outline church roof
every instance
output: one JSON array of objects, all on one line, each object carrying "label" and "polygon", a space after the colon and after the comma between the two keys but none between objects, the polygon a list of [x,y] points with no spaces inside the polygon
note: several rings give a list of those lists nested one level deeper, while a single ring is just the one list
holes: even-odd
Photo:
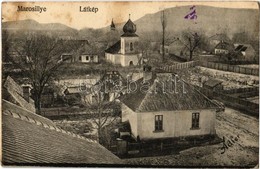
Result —
[{"label": "church roof", "polygon": [[115,54],[119,53],[119,52],[121,48],[121,40],[118,41],[113,45],[104,51],[107,53]]},{"label": "church roof", "polygon": [[126,23],[123,28],[124,34],[120,37],[136,37],[139,35],[135,34],[136,30],[136,26],[131,20],[130,18]]},{"label": "church roof", "polygon": [[[169,78],[172,78],[173,75],[170,73],[158,73],[153,75],[152,78],[144,83],[143,78],[136,81],[136,86],[137,86],[136,90],[127,94],[123,95],[120,99],[125,105],[131,109],[136,112],[151,112],[164,111],[185,110],[211,109],[218,108],[217,105],[197,90],[191,85],[176,77],[177,83],[175,87],[174,84],[170,83]],[[184,94],[183,89],[185,92]]]}]

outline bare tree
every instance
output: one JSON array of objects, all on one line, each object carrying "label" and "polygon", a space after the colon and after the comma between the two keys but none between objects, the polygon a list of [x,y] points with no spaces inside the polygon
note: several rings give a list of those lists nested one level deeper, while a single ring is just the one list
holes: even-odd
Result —
[{"label": "bare tree", "polygon": [[15,64],[23,70],[25,75],[30,79],[33,89],[32,96],[35,102],[35,106],[38,114],[40,113],[41,105],[41,98],[44,88],[48,83],[56,74],[58,70],[62,65],[63,62],[60,59],[61,54],[66,51],[64,50],[69,48],[64,46],[65,42],[64,41],[52,38],[42,35],[33,35],[22,40],[14,44],[13,48],[17,54],[17,58],[13,58]]},{"label": "bare tree", "polygon": [[[97,136],[99,143],[100,141],[101,135],[101,131],[104,126],[111,124],[117,119],[119,110],[119,102],[118,104],[117,99],[120,95],[121,91],[122,91],[120,86],[119,81],[114,81],[110,79],[108,80],[103,79],[89,90],[81,93],[82,98],[83,102],[86,107],[91,119],[94,124],[96,124],[92,127],[97,130]],[[108,96],[112,94],[112,97]]]},{"label": "bare tree", "polygon": [[161,18],[162,32],[162,60],[164,63],[165,57],[165,48],[164,50],[165,44],[165,31],[167,24],[167,20],[165,16],[165,12],[163,9],[161,13]]},{"label": "bare tree", "polygon": [[183,40],[182,42],[189,51],[189,60],[192,60],[193,58],[193,52],[199,47],[201,43],[201,39],[202,39],[200,35],[199,34],[195,32],[195,33],[188,32],[184,32],[182,35]]}]

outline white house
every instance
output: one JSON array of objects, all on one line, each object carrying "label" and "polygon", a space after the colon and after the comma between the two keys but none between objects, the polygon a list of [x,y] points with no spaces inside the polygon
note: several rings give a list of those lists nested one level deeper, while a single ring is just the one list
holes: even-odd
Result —
[{"label": "white house", "polygon": [[98,55],[94,54],[83,54],[79,56],[79,62],[86,63],[98,63],[99,61]]},{"label": "white house", "polygon": [[131,129],[131,134],[135,139],[146,140],[158,139],[177,138],[182,138],[196,136],[208,136],[216,134],[215,126],[217,105],[190,85],[170,73],[160,73],[150,76],[143,76],[149,78],[147,79],[142,78],[135,82],[137,87],[132,89],[132,90],[120,98],[122,105],[122,122],[129,121]]},{"label": "white house", "polygon": [[231,44],[223,41],[220,41],[216,46],[214,50],[214,53],[217,54],[229,54],[233,49],[234,51],[234,45]]},{"label": "white house", "polygon": [[142,53],[138,51],[139,39],[138,35],[134,32],[136,32],[136,25],[129,19],[125,25],[124,24],[123,30],[124,34],[122,36],[121,34],[121,39],[113,45],[107,49],[105,51],[105,57],[107,61],[112,63],[114,64],[118,64],[124,67],[129,66],[137,65],[141,63],[142,61]]}]

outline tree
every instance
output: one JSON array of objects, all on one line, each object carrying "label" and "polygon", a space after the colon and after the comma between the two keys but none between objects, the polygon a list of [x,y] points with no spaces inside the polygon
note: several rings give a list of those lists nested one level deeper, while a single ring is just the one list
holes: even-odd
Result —
[{"label": "tree", "polygon": [[164,63],[165,57],[165,48],[164,50],[165,44],[165,31],[167,24],[167,20],[164,13],[165,12],[164,9],[161,13],[161,17],[162,31],[162,60]]},{"label": "tree", "polygon": [[33,87],[32,96],[35,102],[35,106],[38,114],[40,113],[41,105],[41,97],[44,89],[47,84],[51,81],[53,77],[55,77],[56,73],[61,67],[64,63],[60,60],[61,58],[61,54],[67,50],[70,50],[68,46],[65,45],[65,41],[60,40],[56,39],[43,35],[33,35],[16,42],[15,42],[13,47],[19,57],[13,59],[16,65],[20,67],[25,73],[25,74],[30,80],[32,87]]},{"label": "tree", "polygon": [[[98,140],[98,142],[100,142],[101,136],[101,131],[103,127],[112,124],[117,118],[120,111],[120,106],[118,102],[117,103],[117,99],[120,95],[122,90],[122,86],[120,84],[120,79],[113,79],[114,77],[118,77],[119,76],[114,76],[112,75],[112,79],[103,78],[98,83],[85,92],[82,92],[81,94],[83,102],[87,110],[90,115],[90,117],[94,124],[96,124],[92,127],[97,130]],[[111,98],[110,95],[114,95]]]},{"label": "tree", "polygon": [[148,60],[149,54],[148,53],[151,47],[151,40],[147,39],[146,40],[142,40],[140,41],[138,46],[138,50],[141,51],[142,55],[142,58]]},{"label": "tree", "polygon": [[201,45],[201,41],[202,39],[200,34],[199,36],[199,34],[195,32],[196,33],[187,32],[183,32],[182,36],[183,42],[183,43],[185,46],[189,51],[189,60],[191,61],[193,58],[193,52]]}]

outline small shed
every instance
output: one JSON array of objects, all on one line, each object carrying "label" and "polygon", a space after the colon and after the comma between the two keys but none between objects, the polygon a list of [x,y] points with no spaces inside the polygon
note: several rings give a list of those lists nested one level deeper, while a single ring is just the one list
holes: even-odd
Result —
[{"label": "small shed", "polygon": [[219,80],[215,79],[209,79],[208,81],[204,82],[203,87],[209,89],[213,91],[219,91],[223,90],[223,85],[222,84],[223,82]]}]

